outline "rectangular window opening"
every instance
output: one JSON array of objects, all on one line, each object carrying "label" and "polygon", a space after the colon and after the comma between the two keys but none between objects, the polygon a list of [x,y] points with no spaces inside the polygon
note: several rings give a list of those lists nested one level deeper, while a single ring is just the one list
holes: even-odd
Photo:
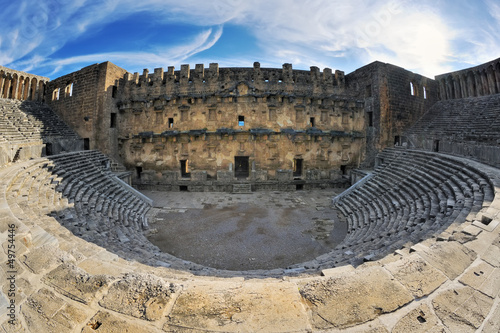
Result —
[{"label": "rectangular window opening", "polygon": [[174,123],[174,119],[172,118],[168,118],[168,128],[173,128]]},{"label": "rectangular window opening", "polygon": [[433,143],[433,151],[435,152],[439,152],[439,144],[440,144],[439,140],[434,140]]},{"label": "rectangular window opening", "polygon": [[189,161],[187,160],[180,160],[181,170],[181,177],[184,178],[190,178],[191,176],[190,172],[189,171]]},{"label": "rectangular window opening", "polygon": [[296,190],[303,190],[303,186],[305,185],[301,184],[296,184]]},{"label": "rectangular window opening", "polygon": [[244,116],[240,115],[238,117],[238,126],[243,126],[245,125]]},{"label": "rectangular window opening", "polygon": [[52,100],[59,100],[60,88],[58,88],[54,90],[52,96]]},{"label": "rectangular window opening", "polygon": [[423,98],[426,99],[427,99],[427,91],[425,85],[423,88]]},{"label": "rectangular window opening", "polygon": [[410,84],[410,92],[412,96],[415,96],[415,92],[413,83],[411,81]]},{"label": "rectangular window opening", "polygon": [[116,115],[118,114],[114,113],[111,113],[110,116],[110,128],[116,128],[116,118],[117,120]]},{"label": "rectangular window opening", "polygon": [[310,126],[313,127],[315,126],[315,118],[314,117],[310,117]]},{"label": "rectangular window opening", "polygon": [[184,185],[180,185],[179,187],[179,191],[183,192],[187,192],[188,190],[188,186]]},{"label": "rectangular window opening", "polygon": [[141,179],[142,169],[143,171],[142,167],[138,166],[136,168],[136,173],[137,179]]},{"label": "rectangular window opening", "polygon": [[90,140],[91,139],[87,138],[82,139],[84,140],[84,150],[90,150]]},{"label": "rectangular window opening", "polygon": [[373,127],[373,112],[369,111],[371,112],[367,112],[368,120],[368,125],[369,127]]},{"label": "rectangular window opening", "polygon": [[298,178],[302,176],[303,159],[294,159],[293,162],[293,177],[297,177]]},{"label": "rectangular window opening", "polygon": [[116,98],[117,94],[117,88],[118,90],[117,86],[113,86],[112,89],[112,98]]},{"label": "rectangular window opening", "polygon": [[72,83],[68,85],[67,85],[65,89],[65,95],[66,97],[70,97],[72,96],[73,88],[73,83]]},{"label": "rectangular window opening", "polygon": [[45,145],[46,151],[46,156],[50,156],[53,155],[52,143],[46,143],[46,147]]},{"label": "rectangular window opening", "polygon": [[346,175],[347,173],[347,167],[346,165],[342,165],[341,164],[340,169],[342,175]]}]

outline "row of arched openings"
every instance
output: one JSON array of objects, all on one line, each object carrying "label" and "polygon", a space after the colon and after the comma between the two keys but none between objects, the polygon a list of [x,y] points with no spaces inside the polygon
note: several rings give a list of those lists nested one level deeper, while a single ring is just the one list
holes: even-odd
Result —
[{"label": "row of arched openings", "polygon": [[440,95],[442,100],[451,99],[484,96],[500,93],[500,59],[495,63],[484,67],[474,68],[469,70],[453,73],[439,79]]},{"label": "row of arched openings", "polygon": [[10,73],[0,69],[0,98],[23,100],[28,100],[43,101],[45,86],[46,82],[36,77],[26,76],[15,73]]}]

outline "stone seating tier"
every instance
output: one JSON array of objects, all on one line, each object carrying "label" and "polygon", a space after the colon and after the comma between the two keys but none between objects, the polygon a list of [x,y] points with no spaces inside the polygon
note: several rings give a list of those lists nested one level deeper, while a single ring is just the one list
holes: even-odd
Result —
[{"label": "stone seating tier", "polygon": [[[155,210],[113,179],[106,156],[94,151],[76,152],[16,163],[0,170],[0,225],[16,224],[16,260],[18,291],[16,298],[18,322],[16,327],[28,331],[52,332],[135,331],[139,332],[212,331],[239,332],[243,331],[298,332],[341,330],[354,326],[355,331],[394,332],[447,331],[494,332],[500,330],[500,305],[498,293],[500,285],[500,244],[497,224],[500,217],[500,172],[496,169],[465,160],[439,154],[391,148],[380,155],[384,161],[369,180],[336,201],[339,217],[347,220],[349,235],[336,249],[309,262],[280,269],[242,272],[221,271],[203,267],[162,253],[148,242],[143,232],[144,218]],[[2,231],[3,249],[7,248],[6,228]],[[13,327],[5,320],[0,325],[7,332]],[[8,299],[1,291],[0,302]],[[0,251],[0,256],[7,261],[6,253]],[[5,319],[7,307],[0,311]]]},{"label": "stone seating tier", "polygon": [[402,240],[415,243],[442,232],[453,223],[463,223],[469,215],[477,213],[483,205],[483,200],[490,204],[494,193],[494,188],[490,180],[481,172],[466,165],[455,159],[451,160],[444,156],[431,153],[394,148],[385,150],[377,157],[384,162],[378,166],[370,180],[341,198],[336,204],[339,213],[345,217],[348,223],[348,234],[344,240],[337,248],[347,253],[352,253],[357,255],[341,257],[337,264],[357,264],[368,257],[372,260],[386,255],[387,239]]},{"label": "stone seating tier", "polygon": [[0,99],[0,139],[13,143],[33,142],[55,137],[69,139],[78,139],[77,134],[71,129],[46,105],[42,103],[33,101],[21,101],[9,99]]},{"label": "stone seating tier", "polygon": [[500,94],[496,94],[487,96],[439,101],[432,106],[427,112],[407,133],[407,135],[423,135],[433,137],[446,137],[468,141],[495,142],[500,139]]}]

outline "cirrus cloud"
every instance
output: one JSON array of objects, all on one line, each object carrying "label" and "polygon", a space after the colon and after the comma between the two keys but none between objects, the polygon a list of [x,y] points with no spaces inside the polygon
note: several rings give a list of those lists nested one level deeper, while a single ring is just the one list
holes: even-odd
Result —
[{"label": "cirrus cloud", "polygon": [[[60,75],[91,63],[109,60],[127,69],[161,66],[193,61],[202,62],[216,60],[223,66],[250,64],[257,59],[263,59],[268,66],[277,66],[291,61],[297,69],[312,66],[337,68],[348,72],[375,60],[389,62],[431,77],[441,73],[490,60],[499,56],[500,5],[492,0],[477,1],[472,4],[466,0],[418,1],[353,0],[348,2],[341,0],[257,0],[253,1],[233,0],[208,1],[202,0],[168,1],[154,0],[133,1],[129,0],[47,0],[42,2],[33,0],[22,0],[5,5],[0,20],[0,63],[25,71],[44,70],[52,75]],[[178,25],[195,27],[196,33],[187,34],[181,41],[171,42],[163,40],[132,50],[123,44],[112,51],[100,52],[86,52],[84,46],[62,57],[56,53],[70,43],[77,46],[79,41],[92,34],[99,36],[101,29],[120,20],[130,20],[131,26],[151,23],[138,21],[141,13],[150,13],[158,25]],[[253,38],[249,51],[236,57],[226,52],[208,55],[206,51],[219,43],[224,43],[224,31],[229,32],[234,26],[243,27]]]}]

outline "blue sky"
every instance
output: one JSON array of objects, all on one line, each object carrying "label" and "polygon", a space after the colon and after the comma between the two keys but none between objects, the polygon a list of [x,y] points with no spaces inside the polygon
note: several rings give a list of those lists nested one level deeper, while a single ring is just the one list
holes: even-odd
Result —
[{"label": "blue sky", "polygon": [[156,0],[0,0],[0,65],[48,77],[53,79],[91,64],[110,61],[131,72],[140,72],[144,69],[173,66],[178,69],[181,64],[218,63],[222,67],[252,67],[254,61],[259,61],[262,67],[280,67],[284,63],[292,63],[294,69],[307,69],[311,66],[343,70],[346,74],[375,60],[391,63],[430,77],[447,72],[477,65],[500,57],[500,2],[496,0],[389,0],[186,0],[180,1]]}]

